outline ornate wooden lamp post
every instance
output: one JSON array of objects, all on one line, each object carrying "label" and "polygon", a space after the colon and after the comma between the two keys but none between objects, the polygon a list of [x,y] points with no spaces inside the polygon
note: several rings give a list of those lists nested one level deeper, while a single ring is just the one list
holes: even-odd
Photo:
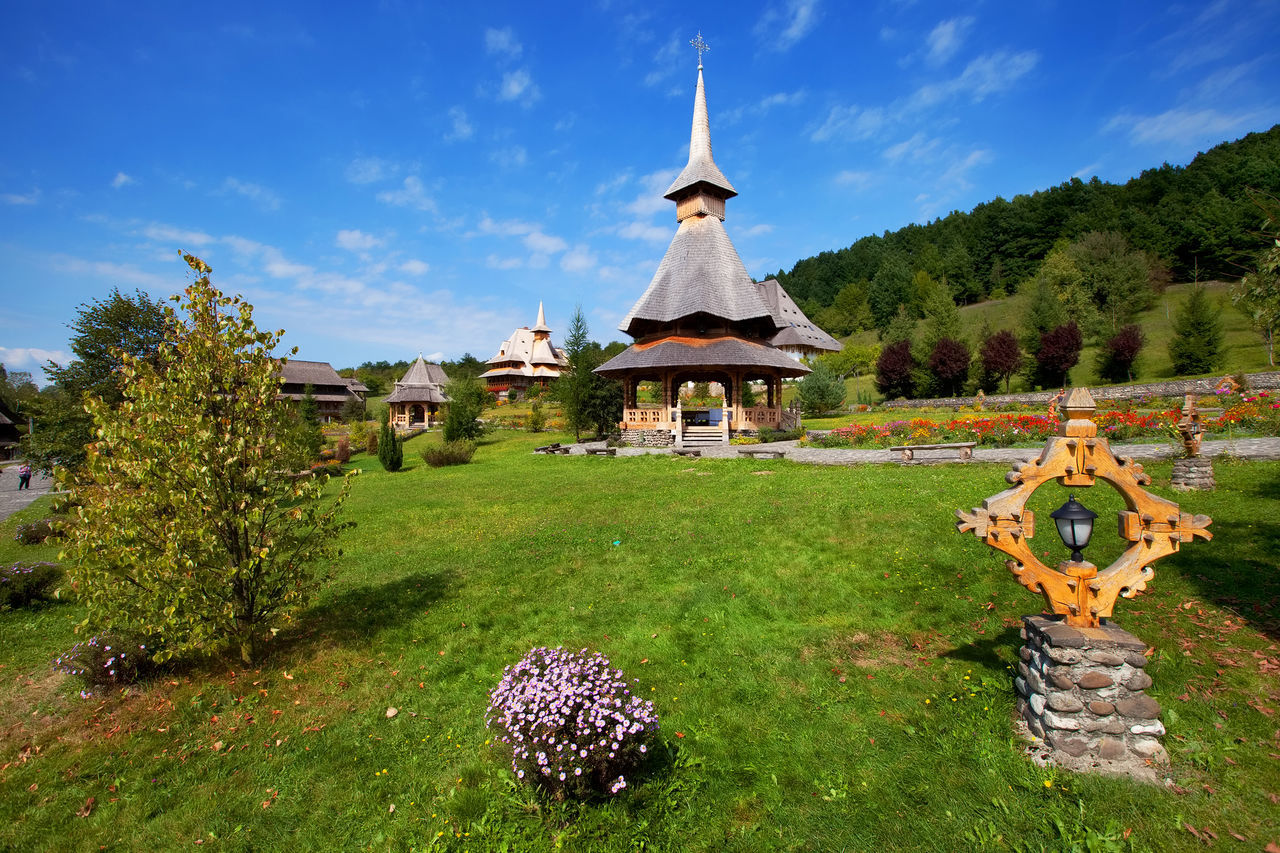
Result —
[{"label": "ornate wooden lamp post", "polygon": [[[1016,683],[1020,714],[1031,734],[1044,740],[1059,763],[1082,770],[1094,767],[1141,776],[1151,773],[1149,762],[1165,758],[1157,737],[1164,733],[1159,705],[1143,692],[1152,682],[1144,671],[1146,643],[1107,621],[1118,597],[1131,598],[1155,575],[1150,565],[1196,537],[1211,539],[1209,516],[1182,513],[1177,504],[1144,491],[1151,478],[1130,458],[1117,459],[1091,419],[1096,404],[1086,388],[1074,388],[1065,400],[1066,419],[1036,460],[1017,464],[1005,477],[1014,487],[984,500],[982,507],[956,513],[959,532],[971,532],[1011,558],[1005,563],[1021,584],[1043,596],[1050,614],[1024,617],[1022,658]],[[1118,559],[1102,571],[1082,558],[1097,516],[1072,497],[1051,515],[1072,557],[1052,568],[1039,561],[1028,541],[1034,536],[1034,516],[1025,506],[1035,490],[1052,480],[1071,488],[1090,488],[1100,478],[1119,491],[1127,507],[1118,517],[1119,536],[1131,543]]]}]

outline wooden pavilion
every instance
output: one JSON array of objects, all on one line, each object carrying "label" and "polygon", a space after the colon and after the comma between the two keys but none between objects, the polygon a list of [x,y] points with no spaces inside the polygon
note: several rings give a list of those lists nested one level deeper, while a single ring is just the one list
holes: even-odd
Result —
[{"label": "wooden pavilion", "polygon": [[402,431],[429,427],[437,423],[441,405],[448,400],[443,389],[449,380],[443,368],[439,364],[427,363],[420,354],[387,398],[389,423],[394,429]]},{"label": "wooden pavilion", "polygon": [[[763,427],[778,429],[791,427],[790,414],[782,406],[782,380],[807,374],[811,371],[772,343],[787,326],[769,305],[768,291],[752,280],[723,226],[727,199],[738,194],[713,161],[701,61],[695,95],[689,162],[664,195],[676,204],[677,231],[649,286],[619,327],[635,340],[629,348],[594,371],[623,383],[624,411],[620,429],[626,443],[651,445],[727,443],[732,436],[756,434]],[[718,382],[724,389],[724,406],[695,407],[683,405],[679,391],[686,382]],[[742,387],[747,382],[764,385],[765,392],[750,409],[742,405]],[[642,402],[638,391],[643,382],[656,389],[656,402]]]}]

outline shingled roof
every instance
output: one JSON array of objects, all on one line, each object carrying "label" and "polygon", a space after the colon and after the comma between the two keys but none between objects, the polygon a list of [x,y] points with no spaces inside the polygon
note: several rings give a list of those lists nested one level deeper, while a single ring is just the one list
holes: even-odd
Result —
[{"label": "shingled roof", "polygon": [[618,328],[634,336],[642,334],[646,322],[667,323],[698,313],[706,313],[736,322],[759,320],[770,330],[781,327],[745,268],[721,221],[716,216],[695,216],[681,222],[674,238],[649,286]]},{"label": "shingled roof", "polygon": [[663,196],[671,200],[677,200],[690,189],[701,183],[720,190],[715,194],[723,198],[729,198],[737,195],[736,190],[713,161],[711,145],[708,113],[706,103],[702,67],[700,63],[698,74],[688,163]]},{"label": "shingled roof", "polygon": [[775,369],[783,376],[799,376],[809,373],[809,369],[773,346],[735,337],[706,338],[684,337],[671,337],[648,344],[635,344],[594,371],[602,375],[622,377],[628,373],[640,370],[676,367],[766,367]]},{"label": "shingled roof", "polygon": [[396,382],[394,390],[386,399],[386,403],[417,402],[443,403],[447,400],[442,388],[449,380],[446,373],[440,365],[425,362],[421,354],[407,371],[400,381]]},{"label": "shingled roof", "polygon": [[346,386],[346,380],[338,375],[330,363],[325,362],[298,360],[286,360],[281,369],[281,383],[305,385],[310,384],[314,386]]},{"label": "shingled roof", "polygon": [[830,351],[839,351],[844,348],[842,344],[811,321],[798,306],[776,279],[770,278],[757,284],[762,297],[769,306],[775,320],[782,328],[770,341],[774,346],[806,347]]}]

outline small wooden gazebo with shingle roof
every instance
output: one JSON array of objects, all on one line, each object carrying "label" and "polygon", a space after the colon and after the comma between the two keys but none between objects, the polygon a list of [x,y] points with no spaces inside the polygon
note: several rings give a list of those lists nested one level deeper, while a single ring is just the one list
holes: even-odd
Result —
[{"label": "small wooden gazebo with shingle roof", "polygon": [[[786,326],[775,315],[763,289],[751,278],[723,226],[726,200],[738,194],[713,161],[702,69],[699,62],[689,161],[663,197],[676,203],[678,229],[649,286],[619,327],[636,340],[629,348],[594,371],[622,382],[624,389],[623,439],[631,444],[683,444],[696,433],[701,441],[727,442],[733,434],[754,434],[762,427],[783,428],[785,415],[781,401],[782,379],[807,374],[810,370],[771,343]],[[681,405],[679,387],[686,382],[719,382],[725,390],[724,409],[693,409]],[[764,401],[750,408],[742,406],[742,387],[745,382],[765,383]],[[654,383],[662,389],[658,404],[641,404],[637,392],[641,383]]]},{"label": "small wooden gazebo with shingle roof", "polygon": [[436,422],[441,404],[447,401],[443,388],[449,380],[443,368],[439,364],[427,363],[420,354],[400,381],[396,382],[394,391],[385,399],[389,406],[389,424],[397,430],[406,430],[432,426]]}]

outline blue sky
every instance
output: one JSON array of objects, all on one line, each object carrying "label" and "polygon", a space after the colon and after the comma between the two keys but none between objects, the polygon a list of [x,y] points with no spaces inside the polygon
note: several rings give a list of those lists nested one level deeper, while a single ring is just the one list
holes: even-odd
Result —
[{"label": "blue sky", "polygon": [[675,231],[674,206],[660,195],[686,160],[698,56],[688,43],[699,30],[711,47],[704,60],[715,160],[741,195],[729,201],[726,227],[749,271],[758,278],[862,237],[1078,177],[1122,181],[1162,162],[1185,164],[1199,151],[1280,121],[1280,4],[1267,0],[1207,2],[844,2],[800,0],[724,3],[611,0],[576,3],[169,3],[104,1],[8,4],[0,41],[0,253],[0,362],[18,371],[69,358],[66,327],[79,305],[119,287],[168,297],[187,280],[179,248],[201,255],[213,268],[215,285],[252,301],[260,328],[284,328],[299,357],[348,366],[367,360],[491,356],[514,327],[532,324],[540,300],[559,341],[578,303],[596,340],[625,339],[615,326],[644,290]]}]

